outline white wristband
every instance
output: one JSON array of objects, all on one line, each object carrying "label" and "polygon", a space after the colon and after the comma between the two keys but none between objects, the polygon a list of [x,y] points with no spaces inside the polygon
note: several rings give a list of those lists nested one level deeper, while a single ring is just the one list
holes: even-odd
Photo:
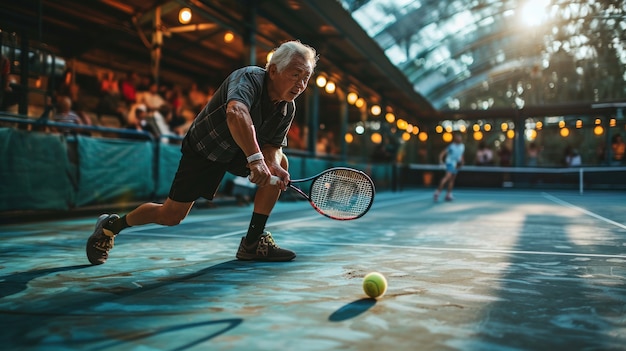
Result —
[{"label": "white wristband", "polygon": [[260,152],[253,154],[247,157],[247,162],[250,163],[261,160],[265,159],[264,158],[263,154]]}]

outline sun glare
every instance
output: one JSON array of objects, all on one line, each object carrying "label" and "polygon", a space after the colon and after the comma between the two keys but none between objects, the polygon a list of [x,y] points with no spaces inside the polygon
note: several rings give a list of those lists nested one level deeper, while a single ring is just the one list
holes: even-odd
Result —
[{"label": "sun glare", "polygon": [[523,23],[529,26],[537,26],[543,23],[546,17],[547,8],[550,2],[549,0],[528,0],[521,8],[520,16]]}]

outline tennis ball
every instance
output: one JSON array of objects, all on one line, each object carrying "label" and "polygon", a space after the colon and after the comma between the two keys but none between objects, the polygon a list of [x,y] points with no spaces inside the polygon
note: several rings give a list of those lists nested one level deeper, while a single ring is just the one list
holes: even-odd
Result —
[{"label": "tennis ball", "polygon": [[371,272],[364,277],[363,282],[363,289],[366,295],[372,298],[382,297],[385,293],[387,288],[387,282],[385,278],[381,273],[375,272]]}]

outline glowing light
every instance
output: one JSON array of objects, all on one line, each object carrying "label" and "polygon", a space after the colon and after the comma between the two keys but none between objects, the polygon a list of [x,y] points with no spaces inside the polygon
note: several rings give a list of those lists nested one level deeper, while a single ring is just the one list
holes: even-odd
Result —
[{"label": "glowing light", "polygon": [[452,131],[452,126],[448,125],[446,127],[445,125],[445,130],[446,132],[451,133]]},{"label": "glowing light", "polygon": [[443,142],[451,142],[453,140],[453,136],[452,133],[448,132],[447,132],[442,135]]},{"label": "glowing light", "polygon": [[611,118],[610,121],[610,127],[615,127],[616,125],[616,120],[615,118]]},{"label": "glowing light", "polygon": [[526,137],[527,140],[531,141],[536,139],[537,135],[537,131],[533,129],[526,129],[525,133]]},{"label": "glowing light", "polygon": [[560,134],[562,137],[566,137],[569,136],[570,132],[568,128],[561,128],[560,133]]},{"label": "glowing light", "polygon": [[330,81],[328,81],[325,87],[325,91],[330,94],[334,93],[336,89],[336,86],[334,82]]},{"label": "glowing light", "polygon": [[473,131],[476,132],[480,130],[480,126],[478,124],[474,124],[473,127]]},{"label": "glowing light", "polygon": [[475,131],[473,134],[473,138],[478,141],[482,140],[483,138],[483,133],[480,131]]},{"label": "glowing light", "polygon": [[418,139],[423,142],[425,142],[428,138],[428,134],[425,132],[420,132],[418,135]]},{"label": "glowing light", "polygon": [[354,105],[358,98],[358,95],[354,92],[350,92],[347,96],[347,102],[352,105]]},{"label": "glowing light", "polygon": [[345,136],[345,141],[349,144],[353,142],[354,138],[354,136],[350,133],[346,133]]},{"label": "glowing light", "polygon": [[504,133],[505,132],[508,130],[508,123],[504,122],[502,123],[501,124],[501,129]]},{"label": "glowing light", "polygon": [[178,19],[181,24],[187,24],[191,21],[192,15],[191,9],[187,8],[182,8],[179,12],[179,14]]},{"label": "glowing light", "polygon": [[506,132],[506,134],[507,138],[512,139],[515,137],[515,131],[511,129]]},{"label": "glowing light", "polygon": [[406,130],[406,132],[411,133],[412,133],[413,129],[413,125],[412,124],[408,124]]},{"label": "glowing light", "polygon": [[539,122],[536,122],[536,126],[535,127],[537,130],[541,130],[543,126],[543,123],[541,121],[537,121]]},{"label": "glowing light", "polygon": [[411,134],[406,132],[405,131],[402,135],[402,139],[405,141],[409,141],[411,137]]},{"label": "glowing light", "polygon": [[582,128],[583,124],[582,119],[581,121],[580,119],[576,121],[576,125],[575,125],[578,129]]},{"label": "glowing light", "polygon": [[483,129],[487,132],[489,132],[491,129],[492,128],[491,124],[488,124],[488,123],[484,125]]},{"label": "glowing light", "polygon": [[604,128],[600,125],[598,125],[594,127],[594,134],[598,136],[602,135],[604,132]]},{"label": "glowing light", "polygon": [[413,126],[412,132],[415,136],[416,135],[418,134],[420,130],[418,126]]},{"label": "glowing light", "polygon": [[565,126],[565,121],[559,121],[559,126],[560,128],[564,128]]},{"label": "glowing light", "polygon": [[316,80],[316,85],[321,88],[326,86],[327,82],[327,81],[326,77],[319,75]]},{"label": "glowing light", "polygon": [[358,108],[360,108],[364,106],[365,104],[365,100],[362,98],[358,98],[355,103],[355,106]]},{"label": "glowing light", "polygon": [[382,141],[382,135],[379,133],[373,133],[371,136],[371,141],[376,144],[380,144]]},{"label": "glowing light", "polygon": [[230,43],[234,40],[235,36],[234,33],[233,33],[229,31],[224,34],[224,42],[229,43]]},{"label": "glowing light", "polygon": [[602,122],[600,118],[596,118],[595,120],[595,124],[598,125],[600,125]]},{"label": "glowing light", "polygon": [[459,131],[463,133],[467,132],[466,131],[466,127],[465,125],[461,125],[460,127],[459,125]]},{"label": "glowing light", "polygon": [[380,106],[378,105],[372,105],[370,111],[373,114],[371,115],[377,116],[381,114],[382,110]]},{"label": "glowing light", "polygon": [[436,125],[435,131],[438,133],[442,133],[443,131],[443,127],[439,125],[437,127]]},{"label": "glowing light", "polygon": [[401,130],[406,130],[408,126],[408,122],[402,119],[398,119],[396,123],[397,127]]},{"label": "glowing light", "polygon": [[389,112],[390,113],[386,113],[385,118],[388,123],[393,123],[395,120],[395,115],[393,113]]},{"label": "glowing light", "polygon": [[520,12],[521,20],[525,23],[530,26],[537,26],[541,24],[546,18],[546,8],[549,4],[549,0],[529,0],[523,7]]},{"label": "glowing light", "polygon": [[364,133],[365,129],[363,126],[359,125],[360,126],[356,126],[355,131],[356,133],[360,135]]}]

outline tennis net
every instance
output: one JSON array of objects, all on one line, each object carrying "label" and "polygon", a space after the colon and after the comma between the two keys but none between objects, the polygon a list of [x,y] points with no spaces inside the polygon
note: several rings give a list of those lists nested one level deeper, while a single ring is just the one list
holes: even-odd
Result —
[{"label": "tennis net", "polygon": [[[576,189],[582,194],[585,190],[616,189],[622,190],[626,189],[626,167],[585,167],[559,168],[529,167],[466,166],[462,166],[455,181],[456,187],[509,188],[526,189],[530,188],[547,189]],[[410,164],[402,169],[399,173],[399,183],[401,187],[420,186],[436,186],[445,173],[444,165],[420,164]]]}]

